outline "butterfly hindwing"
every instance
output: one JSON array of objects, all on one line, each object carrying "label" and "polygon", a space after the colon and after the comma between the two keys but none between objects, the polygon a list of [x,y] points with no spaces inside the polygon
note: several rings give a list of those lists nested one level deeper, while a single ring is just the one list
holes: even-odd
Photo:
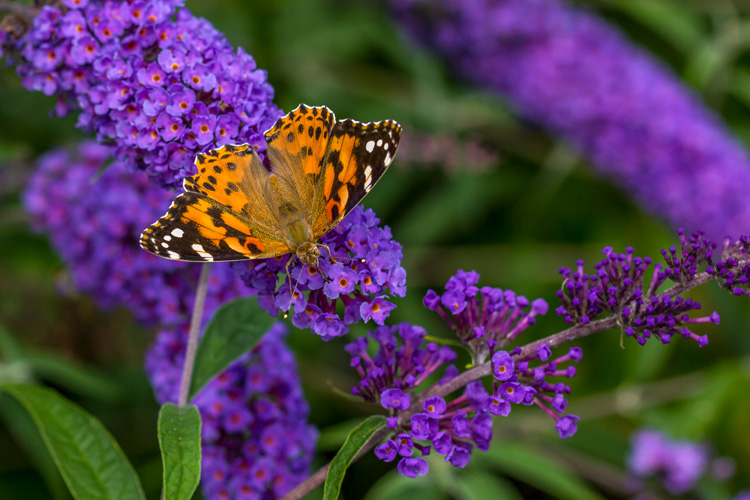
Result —
[{"label": "butterfly hindwing", "polygon": [[316,237],[320,237],[338,224],[344,216],[350,212],[374,186],[389,167],[396,153],[401,134],[401,126],[393,120],[364,123],[349,119],[345,119],[335,123],[332,129],[325,156],[322,162],[322,170],[316,184],[312,214],[313,228]]}]

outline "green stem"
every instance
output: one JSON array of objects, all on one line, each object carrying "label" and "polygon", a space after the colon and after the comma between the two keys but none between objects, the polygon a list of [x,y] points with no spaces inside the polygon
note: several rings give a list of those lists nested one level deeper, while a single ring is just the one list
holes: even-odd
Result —
[{"label": "green stem", "polygon": [[197,347],[201,321],[203,316],[204,306],[206,297],[208,280],[210,275],[211,268],[211,264],[202,264],[201,271],[197,287],[190,327],[179,392],[178,406],[185,406],[188,401],[189,394]]}]

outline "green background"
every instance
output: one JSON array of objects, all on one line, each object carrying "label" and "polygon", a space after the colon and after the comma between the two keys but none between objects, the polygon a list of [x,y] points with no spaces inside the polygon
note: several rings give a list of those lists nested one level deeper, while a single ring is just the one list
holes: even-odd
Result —
[{"label": "green background", "polygon": [[[521,337],[523,343],[552,334],[566,326],[553,314],[561,281],[556,271],[582,258],[591,265],[600,259],[603,246],[635,247],[637,255],[657,257],[660,249],[677,242],[673,228],[640,208],[616,186],[592,173],[586,159],[566,144],[514,116],[502,98],[467,84],[437,55],[413,46],[400,34],[381,3],[318,0],[256,1],[237,0],[187,1],[192,13],[206,18],[236,46],[243,46],[268,73],[279,106],[287,112],[301,102],[331,107],[338,116],[366,121],[394,118],[404,126],[403,144],[392,168],[366,200],[403,246],[408,292],[389,319],[424,325],[434,337],[451,334],[437,316],[420,305],[427,288],[439,289],[457,269],[478,271],[483,285],[512,289],[532,299],[547,299],[552,311]],[[583,490],[609,497],[628,496],[621,483],[630,432],[644,425],[654,426],[675,437],[710,442],[718,455],[733,457],[739,471],[732,481],[703,493],[718,499],[750,486],[749,299],[732,297],[711,284],[689,294],[703,304],[703,313],[720,312],[721,326],[694,328],[711,339],[707,348],[677,337],[671,345],[619,345],[619,332],[606,332],[577,342],[584,349],[567,411],[581,417],[578,434],[562,442],[557,436],[551,420],[534,408],[516,408],[508,419],[496,419],[494,447],[486,457],[477,450],[465,471],[434,463],[426,481],[395,478],[394,466],[368,456],[356,463],[342,485],[345,498],[359,498],[374,485],[371,498],[399,498],[418,493],[420,498],[480,498],[488,494],[534,498],[557,497],[582,498]],[[126,310],[102,313],[87,298],[68,293],[70,278],[44,236],[33,234],[19,199],[37,157],[54,147],[72,145],[87,136],[74,128],[75,116],[62,120],[48,117],[55,100],[23,89],[11,68],[0,71],[0,282],[0,378],[44,381],[101,418],[132,460],[150,498],[158,498],[161,471],[156,434],[157,406],[142,368],[143,355],[155,332],[140,330]],[[750,4],[729,1],[603,0],[577,4],[605,16],[636,44],[666,64],[716,112],[747,145],[750,134]],[[347,391],[357,380],[343,349],[347,337],[326,343],[308,332],[293,331],[289,341],[298,356],[304,391],[311,405],[311,421],[323,431],[316,467],[333,457],[347,430],[377,409],[333,395],[331,386]],[[26,426],[21,409],[6,397],[0,400],[0,482],[0,499],[65,499],[67,494]],[[367,329],[358,324],[351,334],[362,335]],[[591,481],[586,488],[570,478]]]}]

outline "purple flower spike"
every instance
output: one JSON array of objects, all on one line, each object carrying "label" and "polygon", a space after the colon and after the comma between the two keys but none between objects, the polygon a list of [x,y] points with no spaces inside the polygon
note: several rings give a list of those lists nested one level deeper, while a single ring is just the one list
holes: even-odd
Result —
[{"label": "purple flower spike", "polygon": [[687,441],[674,441],[655,430],[644,429],[637,432],[631,437],[632,449],[628,461],[629,468],[636,475],[642,477],[657,476],[663,483],[665,488],[675,495],[680,495],[688,492],[696,486],[701,477],[708,473],[710,453],[708,448],[704,445]]},{"label": "purple flower spike", "polygon": [[[679,233],[681,246],[662,250],[666,265],[657,264],[647,280],[652,260],[635,256],[633,248],[627,248],[624,253],[616,253],[610,246],[603,249],[605,259],[594,265],[596,273],[588,274],[584,272],[582,260],[578,262],[576,271],[564,267],[559,271],[565,280],[564,289],[556,292],[563,305],[555,311],[568,323],[585,324],[605,313],[616,315],[625,335],[634,338],[642,346],[651,338],[657,338],[663,343],[669,343],[676,334],[696,341],[701,347],[708,342],[707,336],[698,336],[686,326],[698,323],[716,323],[719,317],[715,313],[703,318],[691,318],[688,313],[700,309],[701,304],[689,298],[674,296],[667,292],[655,292],[668,280],[681,284],[694,278],[704,267],[710,275],[716,273],[722,286],[729,289],[738,271],[750,273],[750,266],[740,265],[740,260],[732,257],[745,255],[748,243],[741,240],[732,245],[727,244],[721,261],[714,263],[713,253],[717,245],[704,237],[700,231],[687,237],[681,229]],[[732,269],[723,273],[717,269]]]},{"label": "purple flower spike", "polygon": [[[673,227],[710,228],[712,237],[744,233],[750,225],[750,205],[746,201],[750,186],[750,159],[741,143],[735,139],[717,117],[670,70],[627,40],[618,30],[587,10],[559,0],[478,0],[390,0],[390,7],[407,31],[430,48],[440,51],[449,60],[458,76],[477,83],[506,96],[519,114],[569,141],[592,160],[589,164],[616,182],[651,211],[664,217]],[[723,203],[695,203],[695,199],[719,200]]]},{"label": "purple flower spike", "polygon": [[[153,180],[165,186],[178,187],[186,176],[195,173],[193,161],[197,153],[231,142],[252,142],[264,153],[265,143],[261,136],[282,113],[272,104],[273,90],[251,56],[241,50],[234,51],[227,40],[206,21],[195,17],[182,7],[183,0],[136,2],[65,0],[60,6],[43,6],[22,39],[16,41],[2,35],[2,53],[13,55],[22,84],[29,89],[59,96],[56,114],[63,115],[71,111],[79,111],[78,126],[97,135],[97,141],[114,143],[112,154],[130,170],[145,170]],[[178,137],[179,131],[153,125],[151,119],[164,111],[182,119],[187,132],[184,137]],[[176,154],[172,142],[177,139],[184,150]],[[217,133],[218,119],[231,115],[230,121],[220,120],[221,128]],[[197,107],[201,112],[187,117]]]},{"label": "purple flower spike", "polygon": [[[97,173],[109,158],[110,148],[86,141],[73,154],[60,149],[42,156],[24,195],[24,202],[36,229],[47,231],[54,248],[58,251],[69,269],[76,289],[93,298],[99,307],[106,309],[122,306],[129,308],[140,323],[147,326],[174,325],[189,319],[199,270],[187,263],[166,261],[142,251],[136,244],[141,230],[160,216],[174,194],[150,183],[145,174],[129,172],[121,162],[113,162],[97,179]],[[222,301],[242,295],[244,287],[236,278],[228,265],[216,264],[209,285],[210,291],[207,308],[214,308]]]},{"label": "purple flower spike", "polygon": [[439,313],[463,343],[471,349],[477,362],[482,362],[494,352],[496,346],[503,346],[508,344],[535,322],[535,316],[546,313],[547,305],[541,298],[530,304],[526,298],[516,295],[513,291],[487,287],[478,288],[479,277],[478,273],[459,270],[455,276],[451,277],[445,287],[445,291],[438,302],[438,295],[430,290],[423,300],[424,306]]}]

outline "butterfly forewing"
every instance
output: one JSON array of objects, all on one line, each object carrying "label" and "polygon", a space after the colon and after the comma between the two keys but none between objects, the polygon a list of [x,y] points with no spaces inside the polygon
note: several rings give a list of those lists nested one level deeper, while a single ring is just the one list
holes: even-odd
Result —
[{"label": "butterfly forewing", "polygon": [[252,220],[240,215],[214,200],[194,192],[187,192],[179,195],[174,201],[165,215],[142,232],[140,241],[141,247],[159,256],[175,260],[188,261],[230,261],[277,256],[291,252],[286,244],[279,240],[277,235],[258,225]]},{"label": "butterfly forewing", "polygon": [[285,189],[292,191],[295,199],[282,200],[301,206],[307,213],[311,213],[314,202],[314,191],[317,180],[321,173],[322,161],[325,155],[330,133],[335,121],[335,116],[327,107],[311,107],[301,104],[297,108],[278,120],[273,127],[266,132],[267,152],[273,172],[278,176]]},{"label": "butterfly forewing", "polygon": [[251,146],[246,145],[229,145],[197,156],[195,162],[199,173],[185,179],[183,185],[186,191],[177,197],[165,216],[144,231],[141,236],[141,247],[157,255],[175,260],[196,261],[226,261],[275,256],[290,252],[288,246],[282,241],[280,228],[269,207],[266,188],[269,173],[262,164]]},{"label": "butterfly forewing", "polygon": [[393,120],[363,123],[348,118],[335,123],[322,164],[322,172],[316,183],[312,216],[315,237],[321,236],[337,225],[370,191],[389,167],[396,153],[401,134],[401,126]]}]

